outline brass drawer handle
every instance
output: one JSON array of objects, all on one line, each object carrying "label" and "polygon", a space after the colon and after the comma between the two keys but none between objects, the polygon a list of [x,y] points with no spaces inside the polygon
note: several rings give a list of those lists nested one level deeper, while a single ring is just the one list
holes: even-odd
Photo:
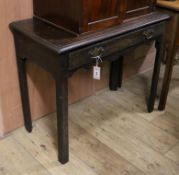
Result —
[{"label": "brass drawer handle", "polygon": [[149,40],[150,39],[154,36],[154,31],[155,33],[154,29],[149,29],[145,31],[144,30],[143,34],[145,37],[145,38]]},{"label": "brass drawer handle", "polygon": [[102,47],[98,47],[94,48],[94,50],[88,52],[90,53],[88,54],[92,55],[90,56],[94,58],[97,57],[101,57],[104,52],[104,48]]}]

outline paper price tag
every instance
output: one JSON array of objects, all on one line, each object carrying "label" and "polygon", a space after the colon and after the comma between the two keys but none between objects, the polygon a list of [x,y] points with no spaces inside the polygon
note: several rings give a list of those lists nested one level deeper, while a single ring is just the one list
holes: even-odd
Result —
[{"label": "paper price tag", "polygon": [[101,76],[101,68],[97,66],[94,66],[93,69],[93,79],[98,80],[100,80]]}]

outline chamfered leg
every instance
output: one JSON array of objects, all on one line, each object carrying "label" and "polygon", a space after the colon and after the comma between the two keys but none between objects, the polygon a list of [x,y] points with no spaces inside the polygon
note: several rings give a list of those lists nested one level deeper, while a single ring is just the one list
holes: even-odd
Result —
[{"label": "chamfered leg", "polygon": [[116,60],[111,62],[110,71],[110,75],[109,86],[110,90],[113,90],[114,91],[118,89],[119,86],[121,89],[122,84],[123,70],[123,56],[120,57],[120,58]]},{"label": "chamfered leg", "polygon": [[[158,110],[163,111],[161,110],[165,110],[165,108],[167,100],[170,84],[172,76],[173,70],[174,60],[175,62],[174,58],[176,54],[177,48],[176,44],[177,42],[177,37],[175,37],[174,43],[170,43],[170,47],[169,52],[167,56],[167,60],[165,70],[164,76],[162,84],[162,88],[160,96],[159,107],[158,105]],[[179,23],[178,26],[175,31],[173,31],[175,34],[175,36],[178,36],[177,33],[179,34],[179,32],[177,30],[179,26]]]},{"label": "chamfered leg", "polygon": [[29,100],[29,96],[27,84],[26,67],[26,59],[24,58],[18,58],[17,56],[17,60],[18,70],[19,80],[21,96],[22,105],[24,121],[25,127],[28,132],[31,132],[32,130],[32,122],[30,108]]},{"label": "chamfered leg", "polygon": [[61,72],[59,76],[56,77],[56,95],[57,113],[57,128],[58,146],[58,155],[59,161],[63,164],[67,163],[69,160],[69,147],[68,128],[68,77],[67,73],[63,72]]},{"label": "chamfered leg", "polygon": [[164,37],[163,35],[158,38],[157,39],[155,44],[156,50],[156,55],[154,67],[152,81],[150,92],[149,98],[148,101],[148,112],[152,112],[154,108],[155,99],[157,91],[157,89],[159,78],[161,64],[162,58],[164,54]]},{"label": "chamfered leg", "polygon": [[160,96],[159,107],[158,105],[158,110],[163,111],[161,110],[165,110],[166,102],[167,102],[167,98],[169,90],[169,88],[172,76],[173,68],[174,60],[174,56],[170,57],[173,58],[172,60],[170,59],[167,60],[165,71],[163,81],[162,88]]}]

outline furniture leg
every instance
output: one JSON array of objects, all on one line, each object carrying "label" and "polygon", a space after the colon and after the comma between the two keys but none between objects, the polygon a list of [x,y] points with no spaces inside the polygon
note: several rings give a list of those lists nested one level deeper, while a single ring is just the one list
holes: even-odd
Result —
[{"label": "furniture leg", "polygon": [[156,55],[154,67],[152,81],[150,92],[150,95],[148,101],[148,112],[152,112],[154,108],[155,99],[157,91],[157,89],[159,78],[161,63],[164,52],[164,36],[159,37],[156,41],[155,45],[156,49]]},{"label": "furniture leg", "polygon": [[159,1],[157,2],[160,11],[169,14],[171,17],[171,19],[168,25],[166,34],[167,38],[168,46],[167,51],[167,57],[166,62],[165,71],[162,84],[162,89],[161,91],[159,104],[158,109],[162,111],[163,110],[165,110],[166,103],[170,85],[171,80],[172,76],[173,69],[176,53],[179,40],[179,16],[178,1],[176,1],[170,4],[166,3],[164,2],[166,1]]},{"label": "furniture leg", "polygon": [[[171,47],[170,51],[167,57],[167,59],[165,71],[163,81],[161,93],[160,98],[158,109],[161,111],[165,109],[167,98],[169,90],[169,88],[172,76],[174,62],[174,58],[176,54],[177,48],[178,39],[177,36],[179,36],[179,33],[177,29],[179,28],[179,22],[178,22],[175,27],[173,32],[175,36],[175,38],[173,42],[173,43],[169,44],[171,45]],[[178,16],[177,17],[177,21],[179,21]]]},{"label": "furniture leg", "polygon": [[58,146],[58,155],[59,161],[63,164],[67,163],[69,160],[69,150],[68,125],[68,75],[64,72],[62,72],[56,79],[56,95],[57,113],[57,128]]},{"label": "furniture leg", "polygon": [[26,67],[26,59],[24,58],[18,58],[17,56],[17,60],[18,70],[19,80],[21,96],[22,105],[24,121],[25,127],[28,132],[31,132],[32,130],[32,124],[30,108],[29,99],[28,89],[27,84]]},{"label": "furniture leg", "polygon": [[110,90],[116,91],[118,88],[119,86],[121,89],[122,84],[123,70],[123,57],[121,56],[120,58],[116,60],[111,62],[110,72],[110,76],[109,85]]},{"label": "furniture leg", "polygon": [[[173,69],[174,59],[170,60],[172,59],[168,59],[166,65],[164,76],[162,87],[161,93],[160,95],[160,99],[158,109],[159,110],[161,111],[165,109],[167,98],[169,90],[170,83],[172,75]],[[173,58],[174,58],[174,56],[170,57]],[[174,50],[173,51],[174,53]]]}]

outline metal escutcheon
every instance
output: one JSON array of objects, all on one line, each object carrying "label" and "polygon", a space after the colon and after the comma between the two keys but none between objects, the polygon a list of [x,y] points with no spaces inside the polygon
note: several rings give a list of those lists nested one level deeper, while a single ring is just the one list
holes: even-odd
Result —
[{"label": "metal escutcheon", "polygon": [[154,32],[156,32],[152,29],[150,29],[145,31],[144,30],[143,34],[145,37],[145,38],[149,40],[150,39],[154,36]]},{"label": "metal escutcheon", "polygon": [[105,48],[101,47],[96,48],[98,47],[94,48],[95,49],[89,52],[89,53],[93,58],[96,57],[101,57],[104,51],[104,49]]}]

